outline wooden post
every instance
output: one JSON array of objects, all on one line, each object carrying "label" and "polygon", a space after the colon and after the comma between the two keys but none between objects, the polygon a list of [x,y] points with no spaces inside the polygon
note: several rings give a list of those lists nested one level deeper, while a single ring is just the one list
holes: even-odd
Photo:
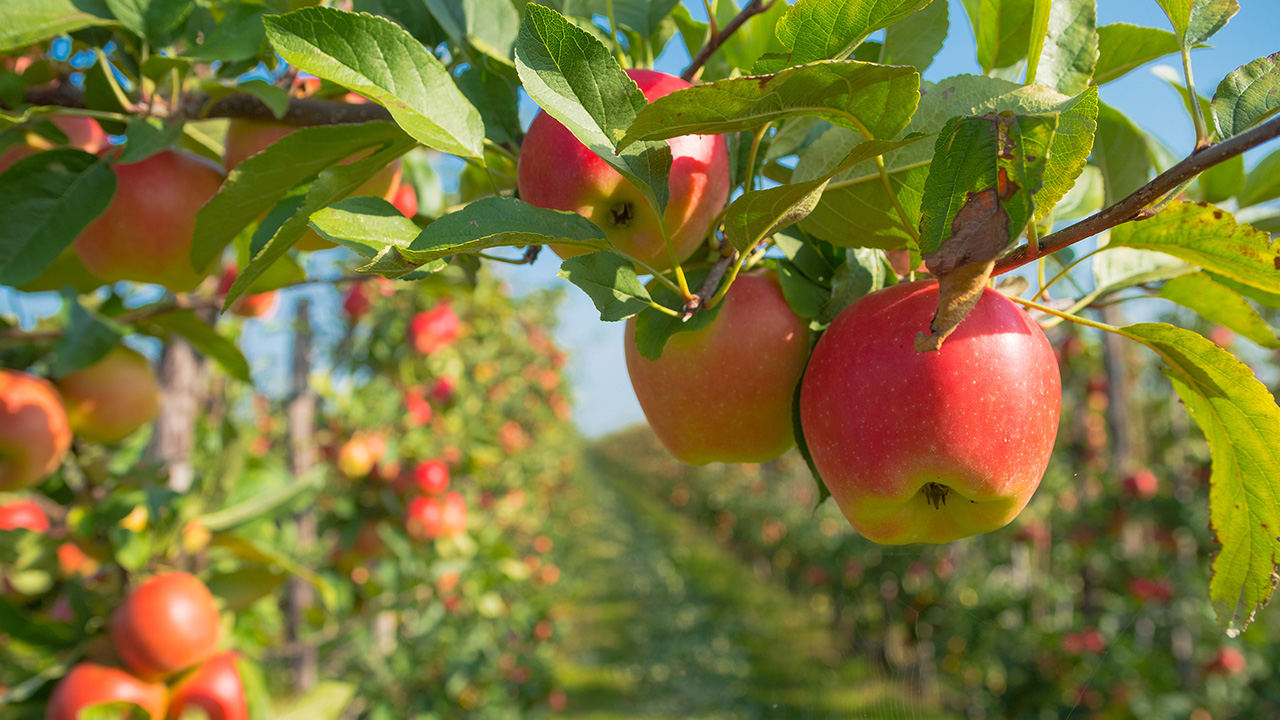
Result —
[{"label": "wooden post", "polygon": [[[1134,449],[1130,421],[1132,416],[1130,402],[1132,395],[1125,354],[1125,341],[1113,333],[1104,333],[1104,359],[1107,376],[1107,415],[1112,460],[1111,468],[1118,478],[1134,471]],[[1123,325],[1118,308],[1113,305],[1102,308],[1102,321],[1114,325]]]},{"label": "wooden post", "polygon": [[[309,300],[301,297],[296,304],[296,323],[292,362],[291,389],[287,409],[290,466],[295,478],[309,473],[316,464],[316,450],[314,440],[316,396],[309,386],[308,377],[311,365],[312,336],[309,320]],[[302,629],[306,623],[306,612],[314,604],[314,593],[311,584],[295,576],[290,580],[286,602],[287,639],[293,649],[294,690],[298,692],[306,691],[316,685],[318,678],[318,658],[316,648],[303,642]],[[316,519],[308,509],[295,517],[300,551],[305,555],[316,542]]]},{"label": "wooden post", "polygon": [[190,459],[194,443],[196,417],[204,402],[207,374],[204,360],[185,339],[174,335],[164,346],[157,371],[162,391],[162,405],[148,452],[149,457],[167,465],[170,488],[179,493],[188,491],[193,481],[194,472]]}]

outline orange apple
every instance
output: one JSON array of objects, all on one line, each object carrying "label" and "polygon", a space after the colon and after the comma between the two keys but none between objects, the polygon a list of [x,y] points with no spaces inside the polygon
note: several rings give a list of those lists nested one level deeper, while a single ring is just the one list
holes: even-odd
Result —
[{"label": "orange apple", "polygon": [[165,715],[168,698],[167,690],[163,684],[146,683],[120,669],[89,663],[80,663],[73,667],[57,684],[49,701],[45,716],[46,720],[78,720],[83,709],[100,704],[127,702],[135,704],[143,708],[149,720],[162,720]]},{"label": "orange apple", "polygon": [[58,379],[58,386],[75,434],[89,441],[104,444],[119,442],[153,421],[159,414],[161,394],[158,380],[150,362],[139,353],[123,345],[117,345],[96,363]]},{"label": "orange apple", "polygon": [[70,448],[72,433],[67,414],[55,387],[47,381],[29,374],[12,370],[0,370],[0,491],[11,491],[34,485],[58,469]]},{"label": "orange apple", "polygon": [[145,680],[161,681],[208,659],[217,651],[221,633],[221,623],[215,599],[205,584],[186,572],[171,572],[151,577],[134,589],[116,609],[110,620],[110,637],[119,657],[134,674]]},{"label": "orange apple", "polygon": [[0,506],[0,531],[23,529],[42,534],[48,533],[50,527],[50,523],[47,515],[40,505],[30,500],[16,500]]},{"label": "orange apple", "polygon": [[168,715],[171,720],[180,720],[188,710],[195,709],[202,710],[209,720],[248,720],[249,712],[242,679],[237,664],[239,654],[233,651],[226,651],[209,658],[193,672],[181,680],[173,687]]}]

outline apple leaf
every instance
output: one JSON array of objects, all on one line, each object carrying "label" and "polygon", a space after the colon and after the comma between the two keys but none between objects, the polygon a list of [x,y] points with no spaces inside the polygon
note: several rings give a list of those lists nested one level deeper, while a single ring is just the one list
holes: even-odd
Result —
[{"label": "apple leaf", "polygon": [[357,270],[363,273],[377,274],[392,279],[402,278],[419,270],[423,275],[441,270],[447,265],[444,260],[436,260],[423,264],[406,260],[404,253],[420,232],[419,227],[384,198],[360,196],[342,200],[313,214],[310,218],[311,227],[322,237],[345,246],[371,262]]},{"label": "apple leaf", "polygon": [[558,276],[566,279],[583,290],[592,300],[604,321],[618,321],[634,315],[650,306],[650,295],[639,279],[632,262],[612,252],[600,251],[568,258],[563,261]]},{"label": "apple leaf", "polygon": [[976,39],[978,61],[985,73],[990,73],[993,69],[1008,67],[1024,59],[1027,55],[1031,40],[1033,16],[1036,0],[962,0]]},{"label": "apple leaf", "polygon": [[133,702],[120,701],[114,702],[99,703],[86,706],[77,712],[76,716],[77,720],[148,720],[153,717],[150,712]]},{"label": "apple leaf", "polygon": [[211,326],[188,309],[181,309],[149,317],[139,325],[139,330],[152,336],[164,338],[171,334],[183,337],[202,354],[214,360],[229,376],[244,382],[251,382],[248,363],[233,341],[217,333]]},{"label": "apple leaf", "polygon": [[1224,139],[1240,133],[1255,123],[1275,113],[1280,107],[1280,52],[1253,61],[1229,73],[1218,86],[1210,106],[1214,122],[1220,137]]},{"label": "apple leaf", "polygon": [[407,31],[386,18],[323,7],[307,7],[287,14],[265,16],[267,37],[281,58],[300,69],[344,86],[385,106],[402,129],[427,147],[463,157],[483,158],[483,124],[478,111],[456,87],[447,68]]},{"label": "apple leaf", "polygon": [[1260,161],[1248,172],[1243,188],[1238,199],[1240,206],[1244,207],[1260,204],[1280,197],[1280,149],[1268,155]]},{"label": "apple leaf", "polygon": [[296,186],[314,177],[323,170],[362,151],[392,143],[402,143],[408,137],[392,123],[372,122],[360,124],[323,126],[300,128],[240,163],[230,174],[217,193],[197,214],[191,254],[194,267],[206,267],[245,228],[274,206]]},{"label": "apple leaf", "polygon": [[0,25],[0,55],[24,50],[29,46],[62,35],[89,27],[118,24],[104,4],[72,0],[0,0],[0,16],[5,20]]},{"label": "apple leaf", "polygon": [[460,89],[477,108],[481,115],[485,129],[485,134],[488,139],[498,144],[511,143],[521,136],[518,107],[519,99],[517,84],[501,73],[478,64],[470,67],[457,76],[456,80]]},{"label": "apple leaf", "polygon": [[256,56],[266,39],[263,18],[270,10],[262,4],[247,2],[218,3],[219,17],[215,17],[211,8],[198,4],[194,4],[186,26],[187,46],[183,56],[196,60],[231,62],[247,60]]},{"label": "apple leaf", "polygon": [[539,208],[514,198],[490,197],[472,203],[431,223],[419,234],[404,252],[407,259],[422,263],[460,253],[471,253],[497,247],[559,244],[596,251],[609,249],[610,245],[603,231],[591,221],[574,213]]},{"label": "apple leaf", "polygon": [[325,681],[301,694],[278,702],[269,714],[272,720],[340,720],[356,693],[356,685],[330,681]]},{"label": "apple leaf", "polygon": [[106,5],[125,28],[142,37],[155,42],[163,41],[167,35],[178,27],[186,17],[192,5],[188,0],[104,0]]},{"label": "apple leaf", "polygon": [[639,188],[660,217],[664,214],[669,197],[668,176],[672,161],[669,147],[664,143],[640,143],[624,149],[619,142],[636,117],[647,105],[644,95],[622,69],[604,44],[551,9],[529,2],[516,46],[517,71],[527,93],[543,110],[561,122],[581,142]]},{"label": "apple leaf", "polygon": [[867,248],[847,249],[845,256],[845,262],[837,267],[831,283],[831,295],[816,319],[824,325],[830,323],[847,307],[860,298],[885,287],[888,279],[884,260],[880,251]]},{"label": "apple leaf", "polygon": [[660,140],[690,134],[718,134],[750,129],[767,123],[792,117],[816,116],[835,124],[855,130],[873,139],[890,139],[898,135],[909,121],[919,98],[919,74],[911,67],[884,66],[851,60],[819,62],[783,70],[775,74],[726,79],[678,91],[656,100],[638,114],[622,141],[621,146],[642,140]]},{"label": "apple leaf", "polygon": [[1264,348],[1280,350],[1280,341],[1255,308],[1238,293],[1215,280],[1205,272],[1195,272],[1171,278],[1160,290],[1160,297],[1187,308],[1209,321],[1227,328]]},{"label": "apple leaf", "polygon": [[1151,152],[1145,136],[1124,114],[1105,104],[1100,104],[1097,121],[1097,133],[1095,138],[1093,155],[1090,162],[1102,172],[1105,204],[1110,205],[1125,197],[1146,183],[1150,177],[1154,166]]},{"label": "apple leaf", "polygon": [[949,30],[949,3],[943,0],[937,0],[886,28],[884,42],[880,53],[879,62],[886,65],[913,65],[921,74],[933,63],[934,59],[942,48]]},{"label": "apple leaf", "polygon": [[117,164],[126,164],[139,162],[171,147],[181,137],[183,130],[183,123],[179,121],[166,124],[162,119],[155,118],[132,117],[125,130],[126,143],[123,152],[113,160]]},{"label": "apple leaf", "polygon": [[1203,42],[1220,30],[1239,10],[1238,0],[1156,0],[1174,27],[1175,35],[1185,48],[1189,49]]},{"label": "apple leaf", "polygon": [[[792,401],[792,415],[793,433],[797,447],[818,487],[818,497],[815,507],[815,512],[831,495],[830,491],[817,468],[807,443],[801,418],[801,393],[809,359],[796,384]],[[821,332],[811,333],[810,347],[816,347],[822,336]]]},{"label": "apple leaf", "polygon": [[1076,183],[1057,206],[1054,211],[1054,218],[1064,220],[1084,218],[1100,210],[1103,206],[1104,190],[1101,172],[1097,166],[1087,165]]},{"label": "apple leaf", "polygon": [[461,47],[469,45],[497,60],[510,64],[511,52],[518,33],[521,19],[519,14],[509,0],[424,0],[431,13],[446,33]]},{"label": "apple leaf", "polygon": [[1248,626],[1258,608],[1270,600],[1274,587],[1273,577],[1280,547],[1280,444],[1274,440],[1280,435],[1280,409],[1270,391],[1256,378],[1249,367],[1218,346],[1191,331],[1165,324],[1150,323],[1123,327],[1120,333],[1153,349],[1167,365],[1164,370],[1187,409],[1206,436],[1212,456],[1210,500],[1210,523],[1222,548],[1213,561],[1209,593],[1220,623],[1233,636]]},{"label": "apple leaf", "polygon": [[107,163],[91,154],[79,150],[63,148],[38,153],[21,160],[0,175],[0,194],[6,207],[4,223],[0,223],[0,284],[11,286],[22,285],[39,277],[90,223],[107,208],[116,190],[116,176]]},{"label": "apple leaf", "polygon": [[1095,255],[1091,261],[1096,290],[1092,294],[1101,296],[1141,284],[1155,282],[1196,271],[1193,266],[1177,258],[1160,252],[1122,247],[1114,247],[1107,243],[1102,246],[1105,251]]},{"label": "apple leaf", "polygon": [[1245,224],[1238,224],[1230,214],[1212,205],[1182,202],[1173,202],[1152,218],[1123,224],[1112,229],[1108,246],[1152,250],[1162,252],[1245,285],[1267,292],[1280,292],[1280,246],[1273,246],[1270,235]]},{"label": "apple leaf", "polygon": [[[637,349],[644,358],[655,361],[660,358],[668,339],[677,333],[697,331],[706,327],[716,318],[723,303],[711,308],[703,308],[685,320],[664,313],[648,306],[635,317],[635,340]],[[683,299],[664,285],[658,284],[652,290],[651,297],[657,303],[669,308],[681,308],[684,303]],[[689,287],[700,287],[708,274],[709,270],[699,270],[687,274]]]},{"label": "apple leaf", "polygon": [[[1053,3],[1048,15],[1048,23],[1043,48],[1032,49],[1039,56],[1035,82],[1054,88],[1067,95],[1075,95],[1087,90],[1094,73],[1099,55],[1099,38],[1096,26],[1096,0],[1060,0]],[[1046,0],[1038,0],[1038,4],[1050,5]]]},{"label": "apple leaf", "polygon": [[1198,201],[1213,203],[1221,203],[1240,194],[1244,187],[1245,180],[1244,159],[1242,155],[1237,155],[1204,170],[1188,190],[1188,195]]},{"label": "apple leaf", "polygon": [[68,291],[63,294],[64,306],[68,308],[66,329],[53,349],[54,359],[49,373],[55,377],[62,377],[98,362],[113,348],[120,343],[127,330],[111,320],[101,317],[85,308],[75,293]]},{"label": "apple leaf", "polygon": [[1093,78],[1094,83],[1100,85],[1115,80],[1146,63],[1179,51],[1178,37],[1162,29],[1119,23],[1102,26],[1098,28],[1098,58]]},{"label": "apple leaf", "polygon": [[788,52],[766,55],[754,72],[766,72],[819,60],[848,58],[859,45],[871,34],[904,19],[929,4],[931,0],[798,0],[777,23],[774,34]]}]

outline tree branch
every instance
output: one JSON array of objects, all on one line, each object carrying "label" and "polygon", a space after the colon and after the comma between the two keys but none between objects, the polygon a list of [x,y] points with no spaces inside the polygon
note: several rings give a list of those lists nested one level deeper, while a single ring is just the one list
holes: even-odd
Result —
[{"label": "tree branch", "polygon": [[1144,218],[1143,212],[1150,204],[1211,167],[1275,138],[1280,136],[1280,116],[1276,116],[1234,137],[1205,147],[1176,164],[1130,195],[1090,217],[1040,239],[1038,254],[1030,256],[1026,245],[1020,246],[997,262],[993,275],[1006,273],[1033,261],[1038,257],[1050,254],[1123,223]]},{"label": "tree branch", "polygon": [[[698,72],[705,64],[713,53],[723,44],[752,16],[768,11],[777,0],[771,0],[765,3],[760,0],[751,0],[724,28],[710,38],[706,44],[693,59],[689,67],[680,76],[687,82],[691,82]],[[714,22],[714,18],[709,18],[709,22]]]}]

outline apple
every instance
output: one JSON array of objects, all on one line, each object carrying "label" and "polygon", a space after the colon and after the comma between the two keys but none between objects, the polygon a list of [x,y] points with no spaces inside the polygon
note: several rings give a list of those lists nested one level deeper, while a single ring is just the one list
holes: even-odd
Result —
[{"label": "apple", "polygon": [[1238,648],[1226,646],[1219,649],[1216,653],[1214,659],[1206,668],[1207,673],[1226,675],[1244,673],[1247,667],[1246,658]]},{"label": "apple", "polygon": [[209,720],[249,720],[249,711],[242,679],[237,664],[239,653],[226,651],[215,655],[207,660],[193,672],[178,682],[172,689],[168,714],[169,720],[178,720],[190,709],[201,709]]},{"label": "apple", "polygon": [[[229,310],[233,313],[242,317],[258,318],[270,315],[276,309],[278,298],[278,291],[273,290],[249,295],[243,295],[233,303]],[[220,277],[217,292],[220,297],[227,294],[234,284],[238,271],[234,265],[228,265],[223,271]]]},{"label": "apple", "polygon": [[1025,507],[1044,474],[1054,443],[1060,415],[1061,386],[1055,353],[1039,327],[1007,297],[986,288],[974,308],[938,352],[920,353],[913,348],[917,334],[926,331],[938,307],[938,285],[934,280],[896,285],[861,298],[840,313],[814,349],[803,382],[800,401],[801,424],[816,468],[852,527],[869,539],[882,544],[943,543],[1004,527]]},{"label": "apple", "polygon": [[443,501],[442,523],[444,535],[454,537],[464,534],[467,528],[467,508],[464,497],[458,492],[454,491],[445,494]]},{"label": "apple", "polygon": [[[279,122],[242,119],[237,118],[230,121],[225,142],[224,163],[229,173],[247,158],[260,152],[299,128]],[[401,182],[401,162],[397,159],[376,173],[367,181],[351,193],[352,196],[374,196],[394,201]],[[336,247],[335,243],[322,238],[309,228],[293,246],[297,250],[314,251]],[[344,160],[341,164],[349,164],[369,155],[372,151],[364,151]],[[352,97],[359,98],[359,102],[369,102],[363,98],[349,94],[346,101],[352,102]]]},{"label": "apple", "polygon": [[432,419],[434,412],[431,405],[425,396],[420,386],[414,386],[406,391],[404,395],[404,403],[412,424],[419,426],[428,424]]},{"label": "apple", "polygon": [[355,282],[347,291],[343,300],[343,308],[352,321],[357,321],[367,313],[371,304],[364,282]]},{"label": "apple", "polygon": [[[68,137],[68,147],[80,149],[95,154],[108,145],[107,135],[93,118],[68,115],[56,115],[48,119]],[[23,141],[12,144],[0,151],[0,174],[20,160],[41,151],[54,148],[54,144],[33,131],[25,134]]]},{"label": "apple", "polygon": [[456,387],[456,380],[448,375],[437,379],[433,384],[429,392],[432,399],[441,404],[447,404],[452,401]]},{"label": "apple", "polygon": [[154,420],[159,413],[161,394],[159,383],[151,363],[139,353],[123,345],[116,345],[100,361],[60,378],[57,385],[75,434],[89,441],[104,444],[119,442]]},{"label": "apple", "polygon": [[24,292],[38,292],[57,291],[66,286],[70,287],[80,294],[87,294],[104,285],[103,281],[94,276],[85,266],[76,253],[73,247],[68,247],[58,255],[51,265],[42,272],[40,276],[17,288]]},{"label": "apple", "polygon": [[418,539],[434,539],[444,534],[443,513],[443,505],[441,501],[434,497],[419,496],[412,499],[406,508],[405,523],[406,531],[410,537]]},{"label": "apple", "polygon": [[340,473],[349,479],[357,479],[365,477],[372,473],[386,451],[385,441],[381,436],[369,433],[356,433],[353,437],[343,444],[338,452],[336,462]]},{"label": "apple", "polygon": [[411,219],[417,215],[419,207],[416,192],[412,185],[402,184],[396,191],[391,200],[393,204],[402,214]]},{"label": "apple", "polygon": [[1131,475],[1125,477],[1122,482],[1124,493],[1129,497],[1140,500],[1150,500],[1156,497],[1159,491],[1159,480],[1151,470],[1144,468]]},{"label": "apple", "polygon": [[50,529],[50,523],[47,515],[40,505],[30,500],[16,500],[0,506],[0,531],[23,529],[42,534],[46,534]]},{"label": "apple", "polygon": [[445,492],[449,486],[450,474],[448,466],[442,460],[432,459],[418,464],[414,470],[414,480],[416,485],[421,491],[431,495],[438,495]]},{"label": "apple", "polygon": [[150,720],[160,720],[164,718],[168,700],[166,687],[162,684],[153,684],[144,682],[120,669],[89,663],[76,664],[59,682],[50,697],[45,716],[46,720],[79,720],[82,709],[95,705],[119,702],[130,702],[142,707]]},{"label": "apple", "polygon": [[48,381],[23,372],[0,369],[0,491],[11,491],[34,485],[58,469],[69,450],[72,436],[70,422],[57,391]]},{"label": "apple", "polygon": [[116,192],[104,213],[83,230],[74,243],[75,250],[89,272],[107,282],[128,281],[158,284],[176,292],[187,292],[196,288],[209,271],[209,267],[194,268],[190,257],[196,212],[220,189],[224,174],[217,164],[185,152],[166,150],[137,162],[112,166],[118,182]]},{"label": "apple", "polygon": [[[573,134],[551,115],[541,111],[534,119],[523,142],[517,170],[517,183],[520,199],[539,207],[579,213],[599,226],[616,248],[661,271],[673,267],[657,216],[637,188],[575,138]],[[663,218],[677,261],[684,261],[703,243],[730,190],[728,155],[724,138],[717,135],[687,135],[668,140],[673,159],[669,178],[670,200]],[[652,70],[632,69],[626,71],[649,101],[691,86],[680,78]],[[551,245],[561,258],[584,253],[585,249]]]},{"label": "apple", "polygon": [[793,445],[792,403],[794,390],[800,379],[810,347],[808,325],[790,310],[773,273],[740,275],[727,292],[715,318],[705,328],[671,335],[658,361],[644,359],[635,343],[635,317],[627,320],[625,355],[630,380],[647,420],[664,446],[680,461],[698,466],[710,462],[765,462],[776,458]]},{"label": "apple", "polygon": [[162,680],[208,659],[217,651],[221,630],[219,611],[213,595],[200,579],[184,572],[171,572],[151,577],[132,591],[113,613],[110,624],[110,636],[119,657],[133,673],[144,680],[155,681]]},{"label": "apple", "polygon": [[63,577],[74,577],[87,578],[96,574],[101,567],[99,562],[87,554],[76,542],[69,541],[61,543],[56,552],[60,572]]},{"label": "apple", "polygon": [[411,320],[408,329],[409,341],[417,352],[424,355],[429,355],[452,344],[461,334],[461,323],[457,314],[448,302],[442,302],[431,310],[418,312]]}]

